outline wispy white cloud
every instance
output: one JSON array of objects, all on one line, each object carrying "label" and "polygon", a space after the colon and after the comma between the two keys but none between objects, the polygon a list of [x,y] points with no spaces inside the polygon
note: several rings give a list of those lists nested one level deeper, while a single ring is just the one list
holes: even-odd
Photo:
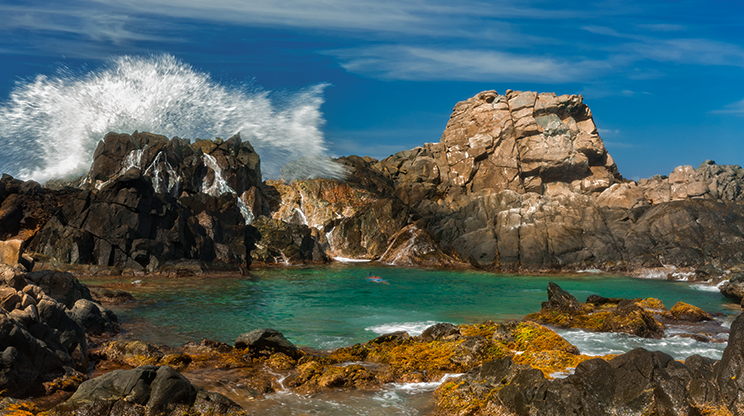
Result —
[{"label": "wispy white cloud", "polygon": [[541,83],[574,81],[590,75],[605,64],[591,61],[575,62],[540,56],[522,55],[494,50],[444,49],[398,45],[383,45],[361,48],[326,51],[328,54],[338,58],[343,68],[350,72],[377,78],[405,80],[455,80],[497,82],[512,81],[527,81]]},{"label": "wispy white cloud", "polygon": [[744,67],[744,48],[735,44],[705,39],[670,39],[626,45],[628,49],[634,51],[646,59],[663,62],[672,62],[703,65],[719,65]]},{"label": "wispy white cloud", "polygon": [[[233,0],[76,0],[40,5],[29,0],[20,0],[12,5],[0,5],[0,15],[4,15],[4,24],[0,29],[0,49],[16,49],[19,54],[63,54],[83,58],[102,58],[112,54],[147,52],[153,44],[172,46],[181,40],[187,24],[208,22],[243,27],[266,27],[304,31],[310,30],[340,45],[357,45],[328,51],[347,71],[375,78],[409,80],[520,81],[536,83],[585,82],[610,73],[636,80],[658,78],[665,74],[647,64],[640,71],[632,69],[636,62],[668,62],[699,65],[744,66],[744,48],[736,44],[714,39],[680,37],[688,32],[689,25],[659,20],[648,16],[637,23],[624,24],[645,11],[640,3],[631,3],[618,8],[609,2],[589,13],[585,6],[565,4],[558,10],[552,2],[533,0],[524,2],[467,0],[458,3],[442,0],[286,0],[279,2]],[[19,36],[15,31],[35,34],[44,42],[10,38],[4,34]],[[597,21],[597,17],[619,17],[619,22],[602,26],[585,23]]]},{"label": "wispy white cloud", "polygon": [[729,104],[720,109],[711,111],[711,113],[716,114],[727,114],[740,115],[744,115],[744,98],[742,100]]}]

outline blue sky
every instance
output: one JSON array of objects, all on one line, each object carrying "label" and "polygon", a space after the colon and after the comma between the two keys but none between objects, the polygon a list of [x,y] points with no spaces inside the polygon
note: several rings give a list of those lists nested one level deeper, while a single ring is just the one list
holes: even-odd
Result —
[{"label": "blue sky", "polygon": [[225,84],[250,82],[272,91],[293,91],[326,82],[323,131],[332,155],[360,154],[381,158],[396,152],[439,140],[454,105],[484,90],[528,90],[583,94],[606,145],[625,177],[634,179],[669,173],[676,165],[697,165],[708,158],[722,164],[743,164],[744,105],[744,8],[740,1],[527,1],[335,0],[266,2],[233,0],[212,1],[182,0],[105,0],[50,2],[0,0],[0,101],[7,100],[16,82],[41,74],[53,74],[62,66],[78,71],[94,70],[115,56],[168,53]]}]

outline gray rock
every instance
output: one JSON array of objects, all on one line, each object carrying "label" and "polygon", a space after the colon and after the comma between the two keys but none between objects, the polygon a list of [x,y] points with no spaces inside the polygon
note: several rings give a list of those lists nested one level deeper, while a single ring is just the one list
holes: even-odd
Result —
[{"label": "gray rock", "polygon": [[542,308],[545,310],[552,310],[564,313],[576,313],[581,311],[581,305],[575,297],[561,288],[553,282],[549,282],[547,290],[548,294],[548,301],[542,303]]},{"label": "gray rock", "polygon": [[246,414],[241,407],[223,396],[205,391],[192,385],[186,378],[168,366],[143,366],[130,370],[117,370],[87,381],[82,384],[70,399],[50,410],[50,415],[91,415],[114,416],[136,414],[159,415],[179,415],[184,414],[203,415],[222,414],[231,415]]},{"label": "gray rock", "polygon": [[97,335],[104,333],[113,333],[118,332],[118,319],[113,312],[92,301],[85,299],[79,299],[74,305],[71,312],[75,320],[84,330],[90,334]]},{"label": "gray rock", "polygon": [[460,331],[458,327],[450,323],[438,323],[434,325],[427,328],[421,333],[420,337],[421,341],[426,342],[442,339],[454,339],[458,338],[462,336]]}]

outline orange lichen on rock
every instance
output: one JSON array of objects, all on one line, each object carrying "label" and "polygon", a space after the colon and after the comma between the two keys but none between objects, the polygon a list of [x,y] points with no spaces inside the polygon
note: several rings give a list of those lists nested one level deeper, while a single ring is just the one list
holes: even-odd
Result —
[{"label": "orange lichen on rock", "polygon": [[663,336],[664,325],[656,319],[655,314],[651,311],[664,306],[658,299],[649,298],[642,300],[622,300],[617,303],[604,303],[597,305],[588,303],[582,304],[579,311],[569,312],[543,308],[540,312],[529,314],[524,319],[565,328],[575,328],[601,332],[621,332],[648,338],[659,338]]},{"label": "orange lichen on rock", "polygon": [[710,321],[714,319],[713,316],[696,306],[681,302],[677,302],[668,312],[663,315],[666,318],[692,322]]},{"label": "orange lichen on rock", "polygon": [[499,325],[491,321],[487,321],[481,324],[469,325],[457,325],[460,331],[463,336],[482,336],[487,338],[491,338]]},{"label": "orange lichen on rock", "polygon": [[636,302],[638,306],[646,310],[653,311],[666,311],[666,307],[661,300],[654,298],[646,298]]}]

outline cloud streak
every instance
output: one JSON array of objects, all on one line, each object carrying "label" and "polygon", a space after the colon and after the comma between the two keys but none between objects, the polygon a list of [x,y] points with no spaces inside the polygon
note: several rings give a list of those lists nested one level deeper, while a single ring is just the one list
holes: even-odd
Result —
[{"label": "cloud streak", "polygon": [[452,80],[498,82],[510,81],[555,82],[569,82],[589,75],[604,64],[590,61],[580,62],[571,62],[548,57],[521,55],[492,50],[444,49],[398,45],[384,45],[364,48],[337,50],[325,52],[339,59],[342,67],[348,71],[376,78],[406,80],[430,81],[435,80]]},{"label": "cloud streak", "polygon": [[[535,0],[522,2],[465,0],[457,4],[442,0],[322,0],[286,0],[282,2],[179,0],[77,0],[40,6],[28,0],[22,0],[12,5],[0,5],[0,14],[6,17],[0,30],[0,50],[32,55],[64,55],[86,59],[103,59],[113,55],[160,51],[165,47],[177,48],[184,36],[194,36],[190,29],[216,22],[215,30],[231,31],[257,27],[306,32],[332,43],[331,48],[307,42],[305,52],[331,55],[348,72],[385,80],[439,80],[562,83],[591,81],[608,73],[623,74],[627,79],[636,80],[663,77],[664,73],[652,67],[656,63],[678,63],[689,65],[744,67],[744,48],[723,40],[690,35],[690,22],[659,21],[654,15],[669,7],[651,2],[649,8],[633,1],[618,8],[604,3],[579,5],[557,10],[552,2]],[[597,17],[612,17],[610,25],[596,26]]]},{"label": "cloud streak", "polygon": [[711,113],[716,114],[744,115],[744,98],[742,100],[729,104],[720,109],[711,111]]}]

